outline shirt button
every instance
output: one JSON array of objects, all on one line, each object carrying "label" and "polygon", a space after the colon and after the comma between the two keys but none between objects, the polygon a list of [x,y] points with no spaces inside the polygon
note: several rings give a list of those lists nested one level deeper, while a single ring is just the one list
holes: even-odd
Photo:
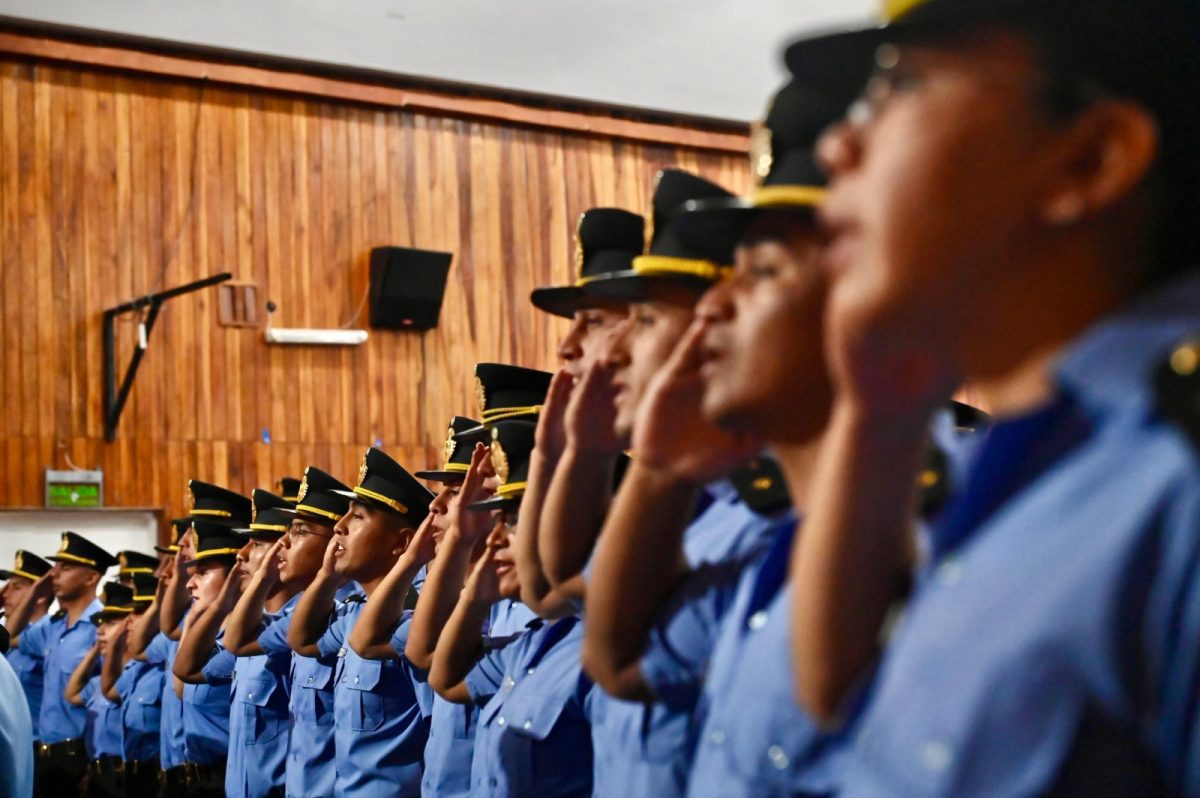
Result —
[{"label": "shirt button", "polygon": [[720,746],[725,742],[726,736],[724,732],[718,729],[711,732],[709,736],[710,742],[714,745]]},{"label": "shirt button", "polygon": [[253,697],[253,693],[248,693],[247,698],[249,699],[247,700],[252,700],[254,696]]},{"label": "shirt button", "polygon": [[531,729],[533,724],[531,720],[526,720],[523,725],[523,729],[527,730]]},{"label": "shirt button", "polygon": [[766,611],[760,610],[751,615],[747,624],[749,629],[756,631],[762,629],[766,624],[768,617]]},{"label": "shirt button", "polygon": [[341,677],[341,683],[346,683],[347,680],[345,676]]},{"label": "shirt button", "polygon": [[937,740],[931,740],[923,744],[920,751],[920,758],[922,763],[927,770],[934,773],[942,773],[950,767],[953,761],[953,752],[947,743]]},{"label": "shirt button", "polygon": [[947,559],[937,567],[935,574],[938,582],[945,587],[953,586],[960,582],[962,577],[962,567],[956,559]]},{"label": "shirt button", "polygon": [[773,745],[768,748],[767,755],[772,765],[779,770],[783,770],[787,768],[789,764],[789,758],[781,747],[777,745]]},{"label": "shirt button", "polygon": [[504,726],[506,722],[505,718],[502,716],[500,716],[497,721],[498,726]]},{"label": "shirt button", "polygon": [[307,677],[307,682],[311,684],[312,682],[313,684],[313,678],[314,677],[311,676]]},{"label": "shirt button", "polygon": [[354,679],[354,683],[357,684],[360,682],[360,678],[357,676],[355,676]]},{"label": "shirt button", "polygon": [[527,675],[531,675],[535,673],[536,669],[536,667],[530,667],[526,670]]}]

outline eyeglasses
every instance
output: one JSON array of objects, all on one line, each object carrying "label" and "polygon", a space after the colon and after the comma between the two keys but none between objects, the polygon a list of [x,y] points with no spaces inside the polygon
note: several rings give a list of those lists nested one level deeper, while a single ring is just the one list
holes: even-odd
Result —
[{"label": "eyeglasses", "polygon": [[898,97],[929,87],[940,77],[949,77],[956,68],[964,76],[994,84],[1016,87],[1029,90],[1056,115],[1070,115],[1110,95],[1095,83],[1071,77],[1040,75],[1033,78],[1004,72],[994,67],[990,69],[965,64],[959,61],[938,63],[936,73],[929,69],[931,64],[904,57],[900,48],[892,44],[884,44],[877,49],[874,57],[875,67],[861,94],[847,109],[846,120],[860,129],[874,123]]},{"label": "eyeglasses", "polygon": [[307,527],[303,526],[292,526],[289,530],[287,534],[292,540],[299,540],[307,536],[315,537],[326,540],[330,539],[333,535],[326,535],[313,531]]}]

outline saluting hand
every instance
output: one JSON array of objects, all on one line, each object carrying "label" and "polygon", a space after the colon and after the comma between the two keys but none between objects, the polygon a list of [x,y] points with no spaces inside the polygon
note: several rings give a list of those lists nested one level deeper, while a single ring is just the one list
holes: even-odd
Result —
[{"label": "saluting hand", "polygon": [[31,593],[35,602],[39,605],[48,605],[50,601],[54,598],[53,575],[53,569],[37,579],[34,583],[31,589]]},{"label": "saluting hand", "polygon": [[400,569],[413,566],[420,567],[434,559],[437,543],[433,535],[432,529],[433,515],[429,513],[418,527],[404,552],[398,560],[396,567]]},{"label": "saluting hand", "polygon": [[495,476],[490,455],[490,448],[480,443],[476,445],[471,462],[461,487],[457,501],[452,504],[451,521],[460,539],[468,543],[474,543],[490,531],[490,514],[466,509],[468,505],[485,500],[494,493],[494,487],[489,484]]},{"label": "saluting hand", "polygon": [[279,558],[284,545],[283,538],[279,538],[271,547],[263,558],[258,567],[256,575],[265,584],[272,587],[279,579],[280,571]]},{"label": "saluting hand", "polygon": [[565,427],[568,444],[578,451],[595,452],[614,455],[622,451],[622,442],[613,431],[616,414],[615,401],[616,391],[613,385],[613,368],[598,357],[589,367],[571,394],[565,417]]},{"label": "saluting hand", "polygon": [[479,604],[492,604],[500,600],[499,577],[496,570],[495,556],[498,548],[489,544],[475,563],[464,587],[464,591],[469,601]]},{"label": "saluting hand", "polygon": [[701,484],[723,477],[758,454],[764,445],[757,438],[724,430],[707,420],[701,410],[704,386],[700,372],[702,343],[707,323],[699,317],[687,331],[667,361],[651,380],[636,417],[632,439],[634,456],[643,464],[697,484]]},{"label": "saluting hand", "polygon": [[564,370],[559,370],[552,379],[538,419],[535,437],[535,449],[549,460],[556,461],[562,454],[567,442],[565,426],[565,418],[574,385],[574,377]]},{"label": "saluting hand", "polygon": [[339,536],[334,533],[328,542],[318,574],[319,577],[340,585],[349,582],[348,578],[341,575],[336,571],[336,556],[341,547]]}]

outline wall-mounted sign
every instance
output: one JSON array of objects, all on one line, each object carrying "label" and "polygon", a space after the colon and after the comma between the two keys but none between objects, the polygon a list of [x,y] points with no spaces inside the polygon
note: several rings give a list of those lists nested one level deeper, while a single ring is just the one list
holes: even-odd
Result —
[{"label": "wall-mounted sign", "polygon": [[45,506],[49,509],[96,508],[103,506],[103,472],[99,470],[75,470],[65,471],[46,469],[45,476],[46,493]]}]

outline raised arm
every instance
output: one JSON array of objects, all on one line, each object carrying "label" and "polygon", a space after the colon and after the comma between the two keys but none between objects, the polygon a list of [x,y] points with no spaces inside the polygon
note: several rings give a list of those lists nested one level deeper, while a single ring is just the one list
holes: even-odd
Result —
[{"label": "raised arm", "polygon": [[180,640],[182,632],[181,625],[190,603],[190,598],[186,590],[187,576],[181,567],[185,560],[185,555],[182,550],[176,553],[170,572],[170,576],[166,579],[167,587],[162,593],[162,598],[159,607],[159,628],[170,640]]},{"label": "raised arm", "polygon": [[492,605],[500,599],[499,584],[494,561],[495,549],[489,546],[476,563],[441,635],[429,673],[429,684],[443,698],[454,703],[469,704],[472,698],[465,682],[468,675],[479,659],[483,650],[481,630]]},{"label": "raised arm", "polygon": [[181,638],[173,669],[174,675],[184,683],[199,684],[205,683],[204,668],[216,651],[216,638],[222,626],[241,594],[241,582],[244,566],[240,559],[230,570],[215,601],[190,622],[185,634]]},{"label": "raised arm", "polygon": [[314,580],[301,596],[297,604],[288,633],[288,643],[295,652],[303,656],[314,657],[319,655],[318,643],[329,625],[329,617],[334,607],[335,596],[338,589],[349,581],[334,571],[334,552],[337,545],[336,535],[328,543],[321,567]]},{"label": "raised arm", "polygon": [[109,648],[101,663],[100,674],[100,688],[105,697],[114,702],[121,703],[121,698],[116,684],[121,675],[128,660],[127,653],[127,642],[130,626],[130,619],[126,619],[121,625],[120,629],[113,633]]},{"label": "raised arm", "polygon": [[447,516],[448,528],[430,568],[410,625],[405,651],[406,658],[416,667],[427,670],[432,666],[434,652],[444,628],[457,603],[470,570],[471,556],[490,529],[488,514],[463,510],[464,506],[487,498],[492,492],[485,484],[491,473],[489,450],[481,444],[477,444],[467,473],[458,494],[451,499]]},{"label": "raised arm", "polygon": [[265,556],[225,622],[224,647],[238,657],[256,656],[264,653],[258,642],[258,637],[263,627],[263,610],[266,599],[279,580],[278,560],[283,544],[281,540],[275,542]]},{"label": "raised arm", "polygon": [[160,610],[164,594],[168,587],[169,575],[173,572],[174,560],[167,565],[167,570],[159,580],[157,585],[154,599],[149,607],[141,615],[136,617],[132,623],[126,642],[126,647],[132,658],[145,662],[145,654],[147,649],[160,630]]},{"label": "raised arm", "polygon": [[10,636],[10,648],[16,648],[19,644],[19,637],[28,625],[38,607],[48,608],[54,597],[52,577],[53,570],[39,577],[10,617],[6,617],[5,626]]},{"label": "raised arm", "polygon": [[635,422],[633,460],[612,505],[599,540],[588,587],[587,620],[582,656],[585,669],[602,688],[617,697],[646,698],[649,693],[638,664],[659,611],[687,570],[682,543],[701,485],[727,474],[762,449],[760,442],[727,433],[705,421],[700,411],[699,343],[702,330],[693,326],[649,386]]},{"label": "raised arm", "polygon": [[433,516],[427,515],[403,553],[372,594],[371,600],[364,605],[347,640],[349,646],[362,657],[368,659],[399,659],[401,655],[392,645],[392,640],[404,611],[404,604],[414,578],[421,568],[433,559],[435,544],[431,527]]},{"label": "raised arm", "polygon": [[[540,565],[537,586],[544,591],[536,600],[546,602],[545,591],[556,590],[559,597],[582,599],[584,591],[580,576],[591,555],[610,505],[613,470],[622,448],[620,439],[613,433],[614,393],[611,368],[602,357],[591,365],[571,395],[563,419],[565,449],[553,472],[540,517],[540,528],[529,540],[519,533],[516,542],[518,554],[524,547],[534,547],[536,560]],[[521,571],[523,601],[530,605],[530,587],[524,567]],[[521,518],[528,514],[523,500]]]},{"label": "raised arm", "polygon": [[70,676],[64,691],[64,697],[72,706],[83,706],[85,702],[82,694],[88,682],[95,673],[97,662],[100,655],[100,644],[98,639],[87,652]]}]

